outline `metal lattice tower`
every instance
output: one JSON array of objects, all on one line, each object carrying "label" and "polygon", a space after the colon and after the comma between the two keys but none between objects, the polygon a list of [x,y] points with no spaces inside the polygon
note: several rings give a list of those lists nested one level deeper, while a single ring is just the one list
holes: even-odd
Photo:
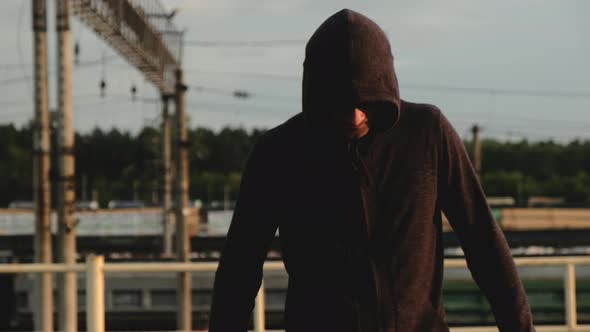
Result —
[{"label": "metal lattice tower", "polygon": [[[76,260],[76,222],[74,217],[75,195],[75,169],[72,88],[72,74],[70,14],[76,15],[101,38],[105,41],[158,88],[166,104],[169,99],[174,100],[176,121],[175,160],[176,178],[174,182],[174,211],[176,226],[177,258],[184,262],[190,261],[190,244],[186,224],[186,208],[188,200],[188,148],[186,131],[185,94],[181,64],[182,33],[171,23],[175,12],[168,13],[159,0],[55,0],[56,10],[57,56],[58,142],[57,153],[59,162],[57,199],[58,211],[58,261],[67,264],[74,264]],[[32,0],[33,29],[35,44],[34,52],[35,66],[35,161],[34,174],[36,210],[36,228],[35,261],[42,263],[52,262],[51,235],[49,224],[48,158],[49,154],[48,129],[46,35],[46,0]],[[57,278],[59,331],[77,332],[77,285],[75,272],[67,272]],[[35,315],[35,329],[47,332],[53,332],[53,299],[51,274],[43,273],[36,284]],[[179,330],[191,330],[191,280],[188,272],[180,272],[178,276],[178,304],[177,318]],[[163,237],[168,239],[167,248],[171,251],[171,237],[168,217],[171,204],[164,204],[163,217],[167,232]],[[163,177],[170,190],[171,178],[169,174]],[[162,141],[170,142],[170,129],[162,132],[168,137]],[[168,172],[172,169],[169,164]]]},{"label": "metal lattice tower", "polygon": [[171,21],[173,14],[168,13],[159,0],[71,0],[72,12],[116,50],[136,68],[145,75],[147,79],[155,84],[163,94],[174,93],[175,81],[174,71],[180,67],[182,44],[182,32],[177,29]]}]

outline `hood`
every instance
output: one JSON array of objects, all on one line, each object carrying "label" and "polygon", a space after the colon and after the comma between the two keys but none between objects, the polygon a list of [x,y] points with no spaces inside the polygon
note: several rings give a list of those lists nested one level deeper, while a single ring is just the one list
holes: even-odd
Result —
[{"label": "hood", "polygon": [[349,9],[343,9],[330,17],[316,30],[306,45],[302,87],[302,109],[306,126],[322,131],[331,127],[326,111],[353,112],[355,107],[363,109],[363,106],[376,110],[368,116],[371,130],[382,131],[392,127],[398,121],[401,107],[397,78],[394,71],[393,60],[390,44],[383,30],[374,22],[365,16]]}]

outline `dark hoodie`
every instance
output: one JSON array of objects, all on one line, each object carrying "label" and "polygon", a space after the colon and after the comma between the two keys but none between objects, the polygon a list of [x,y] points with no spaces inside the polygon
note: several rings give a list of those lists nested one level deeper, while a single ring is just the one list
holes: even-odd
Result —
[{"label": "dark hoodie", "polygon": [[[283,259],[289,278],[285,312],[286,332],[311,331],[399,332],[448,331],[442,302],[443,252],[441,210],[445,213],[458,237],[474,279],[489,300],[501,332],[534,331],[530,308],[506,241],[487,204],[485,196],[460,138],[440,110],[433,105],[412,103],[400,99],[390,46],[384,33],[373,21],[351,10],[342,10],[326,20],[307,43],[304,67],[302,112],[267,133],[259,140],[251,153],[243,175],[240,194],[216,274],[210,320],[210,332],[235,332],[247,330],[262,275],[262,267],[271,241],[278,227]],[[369,117],[370,135],[357,142],[347,142],[336,135],[326,111],[352,112],[355,107],[372,109]]]}]

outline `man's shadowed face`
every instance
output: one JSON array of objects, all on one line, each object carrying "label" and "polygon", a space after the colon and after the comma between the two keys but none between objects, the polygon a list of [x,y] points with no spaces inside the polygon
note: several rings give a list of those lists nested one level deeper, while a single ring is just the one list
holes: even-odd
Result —
[{"label": "man's shadowed face", "polygon": [[353,112],[346,113],[344,112],[330,112],[330,123],[334,124],[336,131],[341,134],[347,138],[354,139],[362,137],[368,133],[369,129],[369,118],[366,112],[356,107]]}]

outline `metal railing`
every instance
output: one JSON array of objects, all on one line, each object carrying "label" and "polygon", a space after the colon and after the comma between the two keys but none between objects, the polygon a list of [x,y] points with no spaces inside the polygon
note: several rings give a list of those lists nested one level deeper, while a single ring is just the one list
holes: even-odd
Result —
[{"label": "metal railing", "polygon": [[[85,264],[6,264],[0,265],[0,273],[60,273],[69,272],[86,273],[86,314],[87,330],[91,332],[105,332],[104,282],[106,273],[158,272],[214,272],[217,268],[217,262],[179,263],[111,263],[105,264],[103,256],[88,255]],[[581,265],[590,265],[590,256],[575,256],[571,257],[543,257],[515,258],[515,262],[518,267],[564,266],[564,287],[565,325],[541,326],[536,327],[538,332],[575,332],[590,331],[590,325],[577,325],[577,317],[575,267]],[[264,282],[262,283],[255,301],[254,316],[254,331],[259,332],[265,332]],[[498,331],[496,327],[457,327],[450,330],[454,332],[494,332]],[[445,268],[463,268],[467,267],[464,259],[445,259]],[[264,271],[282,271],[284,267],[282,262],[269,261],[264,264]]]}]

